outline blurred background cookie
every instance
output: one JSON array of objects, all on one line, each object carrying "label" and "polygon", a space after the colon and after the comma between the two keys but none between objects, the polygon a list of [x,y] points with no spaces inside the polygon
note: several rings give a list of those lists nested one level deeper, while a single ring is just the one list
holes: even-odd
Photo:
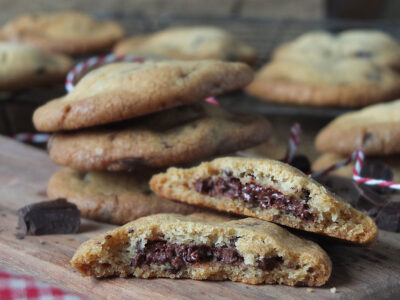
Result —
[{"label": "blurred background cookie", "polygon": [[272,61],[268,63],[256,74],[256,78],[246,89],[248,93],[259,98],[284,103],[320,106],[336,106],[349,107],[362,106],[383,101],[393,100],[400,96],[400,75],[398,71],[400,64],[400,47],[396,40],[383,32],[366,30],[356,30],[354,31],[345,31],[336,35],[326,32],[312,32],[301,36],[292,42],[282,45],[275,51]]},{"label": "blurred background cookie", "polygon": [[90,16],[79,12],[71,11],[34,14],[25,14],[6,24],[1,30],[3,35],[10,40],[31,44],[46,50],[73,55],[106,51],[111,48],[114,44],[124,36],[124,31],[120,25],[112,21],[97,21]]},{"label": "blurred background cookie", "polygon": [[140,52],[169,57],[172,59],[192,60],[201,59],[218,59],[230,61],[241,61],[251,64],[255,63],[257,58],[255,50],[251,47],[238,39],[225,30],[215,27],[197,26],[199,27],[187,27],[169,28],[149,35],[129,38],[118,43],[114,49],[115,55],[123,55]]},{"label": "blurred background cookie", "polygon": [[315,142],[316,149],[322,152],[332,152],[344,155],[348,155],[361,147],[367,155],[386,155],[400,153],[400,99],[392,102],[370,106],[358,111],[345,114],[335,119],[320,131],[317,136]]},{"label": "blurred background cookie", "polygon": [[9,91],[22,90],[42,85],[48,85],[56,83],[62,83],[67,73],[73,65],[73,61],[69,58],[63,55],[50,53],[29,45],[24,45],[7,42],[0,42],[0,91]]}]

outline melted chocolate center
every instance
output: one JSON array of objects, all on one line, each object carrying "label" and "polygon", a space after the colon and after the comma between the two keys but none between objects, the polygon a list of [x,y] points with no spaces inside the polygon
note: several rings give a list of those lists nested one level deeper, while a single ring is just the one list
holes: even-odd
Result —
[{"label": "melted chocolate center", "polygon": [[212,197],[217,196],[221,196],[228,197],[232,199],[239,199],[247,203],[251,203],[265,209],[271,207],[281,209],[298,217],[304,220],[313,221],[315,217],[311,214],[308,203],[309,197],[309,191],[303,189],[304,199],[298,199],[292,196],[288,196],[270,187],[264,187],[252,181],[245,183],[241,183],[240,179],[229,175],[225,177],[207,178],[195,180],[194,187],[197,192],[208,195]]},{"label": "melted chocolate center", "polygon": [[[131,265],[135,267],[139,267],[152,264],[164,264],[169,263],[173,267],[172,271],[177,272],[184,266],[191,265],[198,263],[217,262],[225,264],[236,264],[243,263],[244,259],[234,247],[214,247],[202,244],[203,245],[185,244],[176,244],[161,240],[156,240],[154,241],[149,241],[144,248],[138,250],[137,256],[131,260]],[[257,267],[263,270],[271,271],[282,262],[282,258],[278,257],[272,257],[270,258],[262,258],[258,260]]]}]

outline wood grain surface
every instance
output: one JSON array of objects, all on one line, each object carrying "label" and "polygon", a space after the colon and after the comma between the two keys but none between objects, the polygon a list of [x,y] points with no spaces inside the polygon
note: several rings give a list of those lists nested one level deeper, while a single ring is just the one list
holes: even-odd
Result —
[{"label": "wood grain surface", "polygon": [[[329,254],[333,262],[333,272],[331,278],[324,287],[310,290],[306,288],[272,285],[254,286],[229,282],[206,282],[190,280],[177,280],[159,279],[145,280],[133,278],[125,279],[115,278],[100,280],[81,277],[70,265],[69,260],[80,243],[113,227],[109,225],[82,219],[81,233],[69,235],[27,236],[23,239],[19,239],[14,235],[18,233],[17,224],[17,209],[27,204],[46,199],[45,192],[47,180],[57,168],[50,161],[45,152],[0,136],[0,267],[28,275],[63,288],[81,293],[93,299],[230,299],[367,299],[400,299],[400,234],[381,231],[377,242],[371,248],[360,248],[341,245],[326,241],[321,244]],[[329,291],[334,287],[338,290],[335,294]]]}]

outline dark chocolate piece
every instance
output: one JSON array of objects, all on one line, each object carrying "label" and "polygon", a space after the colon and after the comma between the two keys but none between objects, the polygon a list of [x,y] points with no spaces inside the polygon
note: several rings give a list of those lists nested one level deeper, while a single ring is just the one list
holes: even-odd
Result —
[{"label": "dark chocolate piece", "polygon": [[[362,184],[358,185],[351,179],[331,175],[318,178],[318,181],[326,186],[331,190],[339,195],[357,209],[362,211],[374,219],[379,229],[397,232],[400,232],[400,193],[391,190],[385,187],[373,187]],[[369,177],[380,178],[387,180],[391,180],[391,176],[387,170],[376,168],[377,164],[373,167],[367,165],[367,168],[363,168],[364,172],[363,176]]]},{"label": "dark chocolate piece", "polygon": [[313,221],[314,217],[311,213],[307,203],[309,200],[309,191],[303,190],[304,197],[302,199],[298,199],[292,196],[288,196],[270,187],[264,187],[252,181],[245,183],[241,183],[240,179],[226,174],[226,177],[208,178],[195,180],[194,187],[197,192],[208,195],[213,197],[218,195],[228,197],[232,199],[238,199],[245,202],[253,204],[265,209],[272,207],[281,209],[298,217],[304,220]]},{"label": "dark chocolate piece", "polygon": [[292,160],[290,164],[292,166],[298,169],[304,173],[307,174],[311,172],[311,165],[309,160],[306,156],[302,155],[295,155]]},{"label": "dark chocolate piece", "polygon": [[63,199],[57,199],[55,200],[41,202],[28,205],[18,210],[18,217],[19,215],[18,225],[26,234],[31,235],[58,234],[65,234],[78,232],[80,224],[80,213],[75,204],[70,203]]}]

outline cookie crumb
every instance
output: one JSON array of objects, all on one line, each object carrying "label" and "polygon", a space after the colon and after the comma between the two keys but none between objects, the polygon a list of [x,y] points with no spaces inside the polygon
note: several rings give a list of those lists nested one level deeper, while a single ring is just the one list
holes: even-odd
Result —
[{"label": "cookie crumb", "polygon": [[331,289],[330,287],[330,292],[334,294],[338,291],[337,290],[336,287],[332,287]]},{"label": "cookie crumb", "polygon": [[314,291],[312,290],[314,289],[310,288],[305,289],[308,291],[306,292],[312,293]]},{"label": "cookie crumb", "polygon": [[47,243],[44,241],[40,241],[41,246],[42,245],[45,245]]}]

